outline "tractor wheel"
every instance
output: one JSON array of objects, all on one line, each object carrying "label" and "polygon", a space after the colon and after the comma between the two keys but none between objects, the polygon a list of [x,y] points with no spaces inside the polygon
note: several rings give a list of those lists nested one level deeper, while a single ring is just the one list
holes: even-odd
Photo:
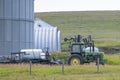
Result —
[{"label": "tractor wheel", "polygon": [[83,64],[83,59],[80,55],[74,54],[70,56],[68,60],[68,64],[71,65],[78,65]]}]

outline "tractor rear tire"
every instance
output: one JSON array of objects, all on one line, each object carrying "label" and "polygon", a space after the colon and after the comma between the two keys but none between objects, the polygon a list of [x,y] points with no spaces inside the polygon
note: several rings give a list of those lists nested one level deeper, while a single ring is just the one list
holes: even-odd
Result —
[{"label": "tractor rear tire", "polygon": [[84,64],[83,59],[80,55],[74,54],[70,56],[68,60],[68,65],[80,65]]}]

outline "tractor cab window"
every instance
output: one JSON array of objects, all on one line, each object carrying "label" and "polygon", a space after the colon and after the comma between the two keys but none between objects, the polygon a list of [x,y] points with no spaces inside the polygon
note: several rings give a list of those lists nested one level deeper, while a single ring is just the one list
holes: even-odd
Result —
[{"label": "tractor cab window", "polygon": [[83,45],[72,45],[71,52],[73,53],[77,53],[84,52],[85,48],[85,46]]},{"label": "tractor cab window", "polygon": [[80,45],[72,45],[72,47],[71,52],[74,53],[80,53]]}]

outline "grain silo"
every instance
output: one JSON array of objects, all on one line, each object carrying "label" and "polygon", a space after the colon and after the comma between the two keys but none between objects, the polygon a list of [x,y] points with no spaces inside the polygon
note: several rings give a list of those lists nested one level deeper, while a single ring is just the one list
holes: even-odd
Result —
[{"label": "grain silo", "polygon": [[0,56],[3,56],[10,55],[11,52],[16,52],[20,50],[20,49],[33,48],[33,39],[34,41],[33,37],[34,35],[33,36],[34,26],[33,28],[34,22],[34,0],[0,0]]}]

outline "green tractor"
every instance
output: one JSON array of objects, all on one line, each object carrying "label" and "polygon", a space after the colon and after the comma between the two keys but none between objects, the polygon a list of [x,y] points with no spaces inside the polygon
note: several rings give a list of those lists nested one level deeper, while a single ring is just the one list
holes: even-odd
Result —
[{"label": "green tractor", "polygon": [[88,38],[83,37],[80,35],[76,36],[78,37],[67,39],[69,38],[65,38],[64,41],[69,41],[70,43],[70,51],[71,55],[68,59],[68,64],[71,65],[78,65],[86,63],[95,62],[96,62],[97,65],[97,60],[99,57],[99,63],[103,65],[104,65],[104,61],[103,56],[104,58],[104,52],[99,52],[99,49],[98,48],[94,46],[94,42],[91,38],[91,35],[88,36]]}]

